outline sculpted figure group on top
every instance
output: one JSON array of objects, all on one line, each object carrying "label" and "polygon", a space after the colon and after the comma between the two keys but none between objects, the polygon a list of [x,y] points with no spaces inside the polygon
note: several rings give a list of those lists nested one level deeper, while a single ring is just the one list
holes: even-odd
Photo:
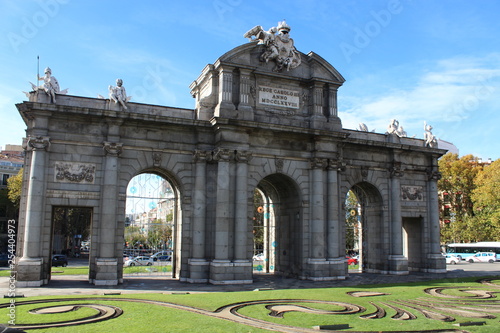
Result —
[{"label": "sculpted figure group on top", "polygon": [[285,21],[279,22],[278,27],[273,27],[266,31],[264,30],[262,26],[256,26],[244,34],[244,37],[249,39],[251,41],[258,41],[258,44],[261,44],[265,46],[265,50],[260,57],[260,60],[264,62],[274,61],[276,65],[273,71],[280,72],[284,69],[288,71],[299,66],[301,62],[300,54],[295,48],[293,39],[289,35],[291,28]]}]

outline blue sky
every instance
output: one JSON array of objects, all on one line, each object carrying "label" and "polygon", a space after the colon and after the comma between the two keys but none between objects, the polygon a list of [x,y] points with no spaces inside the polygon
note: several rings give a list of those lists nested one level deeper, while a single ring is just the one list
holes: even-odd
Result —
[{"label": "blue sky", "polygon": [[247,42],[243,34],[256,25],[261,25],[267,30],[285,18],[292,29],[290,33],[298,50],[305,53],[313,51],[331,63],[347,80],[339,90],[339,114],[344,128],[355,129],[361,121],[371,130],[384,134],[391,119],[398,119],[410,136],[423,137],[424,120],[433,126],[433,135],[457,145],[461,155],[473,154],[484,159],[500,157],[498,135],[500,128],[500,1],[445,0],[437,1],[386,0],[380,1],[326,0],[252,1],[243,0],[183,1],[87,1],[67,0],[13,1],[0,0],[0,62],[2,69],[0,88],[0,145],[21,143],[25,126],[14,105],[26,99],[22,91],[30,91],[29,81],[36,83],[37,56],[40,57],[40,75],[48,65],[63,89],[68,88],[71,95],[95,97],[99,94],[106,96],[108,85],[114,85],[116,78],[121,78],[133,102],[188,108],[195,107],[188,88],[204,67],[229,50]]}]

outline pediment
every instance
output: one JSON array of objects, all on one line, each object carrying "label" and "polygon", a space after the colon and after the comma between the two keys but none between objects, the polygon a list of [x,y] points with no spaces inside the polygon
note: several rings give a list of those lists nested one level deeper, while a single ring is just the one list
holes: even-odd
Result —
[{"label": "pediment", "polygon": [[334,83],[340,86],[346,81],[339,72],[332,65],[319,55],[313,52],[307,54],[300,52],[301,62],[299,66],[288,70],[276,71],[276,65],[274,61],[265,62],[261,60],[261,56],[265,51],[265,47],[255,42],[250,42],[237,47],[227,52],[216,60],[215,67],[221,65],[232,66],[236,68],[241,67],[249,69],[255,72],[264,74],[268,73],[274,76],[279,76],[284,78],[288,77],[293,79],[308,80],[319,80]]}]

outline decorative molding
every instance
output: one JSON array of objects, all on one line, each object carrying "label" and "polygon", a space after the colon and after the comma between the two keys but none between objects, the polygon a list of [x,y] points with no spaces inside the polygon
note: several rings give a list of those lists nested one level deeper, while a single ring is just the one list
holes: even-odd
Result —
[{"label": "decorative molding", "polygon": [[107,141],[103,142],[103,147],[105,151],[106,155],[117,156],[121,155],[121,154],[123,150],[123,143],[120,143],[106,142]]},{"label": "decorative molding", "polygon": [[401,192],[402,200],[405,201],[423,201],[423,187],[421,186],[401,186]]},{"label": "decorative molding", "polygon": [[54,181],[57,182],[70,183],[93,184],[95,179],[95,175],[96,165],[91,163],[69,162],[65,162],[59,161],[55,163],[55,173]]},{"label": "decorative molding", "polygon": [[50,198],[69,199],[76,199],[95,200],[99,200],[100,198],[100,192],[94,192],[76,191],[54,190],[47,190],[46,193],[46,197]]}]

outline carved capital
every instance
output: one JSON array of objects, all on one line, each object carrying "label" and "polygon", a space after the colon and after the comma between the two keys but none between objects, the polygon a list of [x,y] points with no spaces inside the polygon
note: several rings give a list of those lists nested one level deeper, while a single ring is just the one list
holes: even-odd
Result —
[{"label": "carved capital", "polygon": [[34,151],[39,150],[44,150],[46,151],[50,144],[50,138],[46,136],[41,136],[31,137],[32,136],[28,137],[23,145],[23,149],[30,151],[30,150]]},{"label": "carved capital", "polygon": [[123,149],[123,145],[122,143],[104,142],[103,143],[103,148],[105,151],[106,155],[117,156],[118,156],[122,153]]},{"label": "carved capital", "polygon": [[402,177],[404,174],[404,168],[402,163],[400,162],[393,162],[393,165],[389,168],[390,176],[393,177]]},{"label": "carved capital", "polygon": [[310,161],[310,165],[311,169],[319,168],[321,169],[325,169],[328,165],[328,160],[324,158],[312,158]]},{"label": "carved capital", "polygon": [[428,169],[427,170],[428,180],[432,180],[437,181],[441,179],[442,178],[442,174],[441,173],[430,168]]},{"label": "carved capital", "polygon": [[342,161],[337,159],[329,159],[328,162],[327,169],[331,170],[344,171],[345,169],[346,164]]},{"label": "carved capital", "polygon": [[244,150],[237,150],[236,153],[235,157],[236,161],[241,162],[245,162],[243,163],[249,162],[252,158],[252,152]]},{"label": "carved capital", "polygon": [[211,155],[206,151],[200,150],[195,150],[193,153],[193,160],[196,162],[205,162],[210,159]]},{"label": "carved capital", "polygon": [[214,151],[213,158],[216,161],[224,161],[228,162],[231,160],[232,156],[232,151],[226,148],[218,148],[218,149]]}]

